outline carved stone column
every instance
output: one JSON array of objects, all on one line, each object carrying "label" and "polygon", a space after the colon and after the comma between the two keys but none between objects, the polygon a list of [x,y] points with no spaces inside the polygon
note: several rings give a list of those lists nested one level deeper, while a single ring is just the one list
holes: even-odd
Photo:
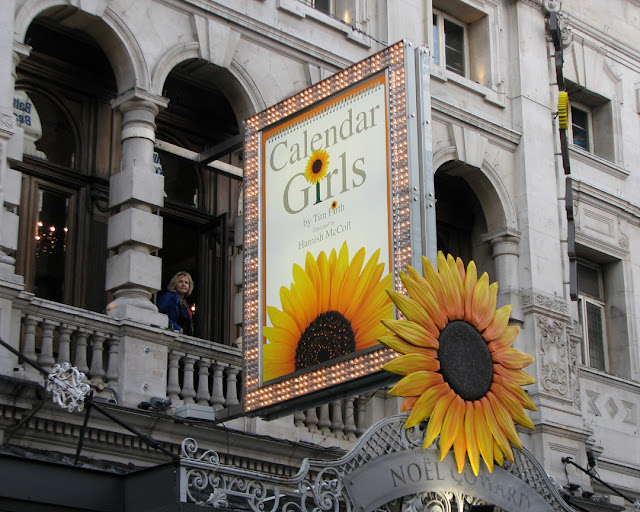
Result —
[{"label": "carved stone column", "polygon": [[161,108],[165,108],[168,103],[166,99],[140,90],[132,90],[115,99],[112,105],[122,112],[122,156],[121,171],[110,179],[110,207],[113,212],[108,225],[108,248],[118,253],[108,258],[106,272],[106,289],[114,293],[115,299],[107,307],[107,313],[117,319],[130,319],[165,328],[168,324],[167,316],[157,313],[157,308],[151,301],[152,293],[161,288],[161,259],[151,253],[162,247],[162,218],[155,214],[164,202],[164,176],[155,173],[153,162],[155,134],[155,118]]},{"label": "carved stone column", "polygon": [[491,244],[495,270],[496,272],[496,280],[499,285],[499,289],[497,301],[497,306],[501,307],[510,303],[513,307],[511,318],[522,322],[524,319],[522,308],[518,267],[519,254],[520,232],[512,229],[507,229],[489,233],[483,236],[483,240],[487,241]]}]

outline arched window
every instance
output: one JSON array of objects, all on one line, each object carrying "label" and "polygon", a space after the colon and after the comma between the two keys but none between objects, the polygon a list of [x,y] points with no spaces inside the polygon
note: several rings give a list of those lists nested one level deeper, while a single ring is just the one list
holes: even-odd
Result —
[{"label": "arched window", "polygon": [[20,210],[20,228],[16,268],[25,279],[25,288],[39,297],[97,311],[104,311],[106,301],[104,272],[107,253],[106,243],[108,208],[108,180],[118,156],[119,140],[112,135],[118,131],[118,121],[109,102],[116,96],[115,79],[105,54],[86,34],[63,27],[45,17],[38,17],[31,25],[25,36],[32,48],[30,56],[22,61],[17,69],[16,91],[13,106],[17,124],[24,129],[23,160],[12,164],[23,176]]}]

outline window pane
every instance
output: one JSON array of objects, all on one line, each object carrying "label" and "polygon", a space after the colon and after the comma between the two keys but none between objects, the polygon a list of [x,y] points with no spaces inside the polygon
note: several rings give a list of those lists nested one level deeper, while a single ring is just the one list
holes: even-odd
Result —
[{"label": "window pane", "polygon": [[580,109],[573,107],[571,108],[572,130],[572,140],[573,144],[577,145],[589,151],[588,113]]},{"label": "window pane", "polygon": [[578,289],[579,293],[583,293],[602,300],[600,284],[600,273],[598,269],[584,264],[578,264],[577,268],[578,272]]},{"label": "window pane", "polygon": [[465,72],[464,61],[464,31],[463,27],[445,18],[444,23],[445,57],[446,67],[449,70],[464,76]]},{"label": "window pane", "polygon": [[165,179],[165,192],[168,199],[176,201],[189,206],[198,206],[197,198],[198,194],[198,182],[196,172],[193,165],[167,153],[159,153],[158,160],[155,164],[156,168],[160,166]]},{"label": "window pane", "polygon": [[605,371],[604,346],[604,338],[602,314],[603,312],[601,307],[588,302],[586,304],[587,328],[589,348],[589,366]]},{"label": "window pane", "polygon": [[36,251],[35,276],[35,296],[63,303],[64,297],[64,281],[66,254],[66,243],[68,231],[68,211],[69,201],[68,196],[60,193],[46,190],[39,190],[39,214],[35,229]]},{"label": "window pane", "polygon": [[331,13],[331,0],[315,0],[314,3],[314,7],[319,10],[323,11],[327,13]]},{"label": "window pane", "polygon": [[22,127],[25,131],[24,135],[25,153],[72,169],[75,164],[75,147],[73,131],[67,119],[59,107],[46,96],[36,91],[30,91],[28,95],[23,91],[17,91],[14,97],[14,116],[16,117],[17,125]]},{"label": "window pane", "polygon": [[439,51],[439,46],[438,23],[438,15],[434,14],[433,17],[433,23],[432,27],[433,33],[433,48],[432,50],[433,60],[435,64],[440,64],[439,59],[440,56]]}]

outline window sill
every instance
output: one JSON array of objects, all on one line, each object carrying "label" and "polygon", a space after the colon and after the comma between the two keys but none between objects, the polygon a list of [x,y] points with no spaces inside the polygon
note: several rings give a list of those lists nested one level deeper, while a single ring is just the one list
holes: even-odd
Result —
[{"label": "window sill", "polygon": [[366,48],[372,48],[371,39],[365,35],[356,31],[347,23],[313,7],[299,0],[278,0],[278,8],[283,11],[287,12],[299,18],[308,18],[327,26],[335,30],[344,34],[346,38]]},{"label": "window sill", "polygon": [[432,78],[442,82],[452,82],[483,97],[485,101],[501,108],[505,108],[505,94],[482,85],[458,74],[448,70],[432,62],[430,72]]},{"label": "window sill", "polygon": [[622,180],[626,180],[630,175],[630,171],[590,152],[585,150],[578,146],[571,144],[569,148],[570,155],[578,161],[588,164],[610,175]]},{"label": "window sill", "polygon": [[598,382],[638,393],[640,390],[640,382],[630,379],[614,375],[604,371],[580,364],[579,368],[581,377],[594,381],[598,381]]}]

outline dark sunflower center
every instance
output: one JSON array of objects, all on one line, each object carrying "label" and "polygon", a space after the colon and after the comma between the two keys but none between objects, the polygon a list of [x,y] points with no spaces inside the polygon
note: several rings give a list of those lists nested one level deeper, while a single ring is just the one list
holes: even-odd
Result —
[{"label": "dark sunflower center", "polygon": [[465,400],[470,401],[481,399],[489,391],[493,378],[493,366],[491,354],[486,343],[478,331],[470,324],[464,321],[457,320],[449,323],[440,333],[438,355],[444,379],[457,394]]},{"label": "dark sunflower center", "polygon": [[295,369],[299,370],[328,361],[334,358],[348,354],[355,351],[355,336],[350,322],[341,314],[336,311],[329,311],[321,314],[305,329],[297,345],[295,360]]},{"label": "dark sunflower center", "polygon": [[318,174],[321,171],[322,167],[322,161],[319,159],[317,159],[313,162],[312,167],[312,171],[314,174]]}]

